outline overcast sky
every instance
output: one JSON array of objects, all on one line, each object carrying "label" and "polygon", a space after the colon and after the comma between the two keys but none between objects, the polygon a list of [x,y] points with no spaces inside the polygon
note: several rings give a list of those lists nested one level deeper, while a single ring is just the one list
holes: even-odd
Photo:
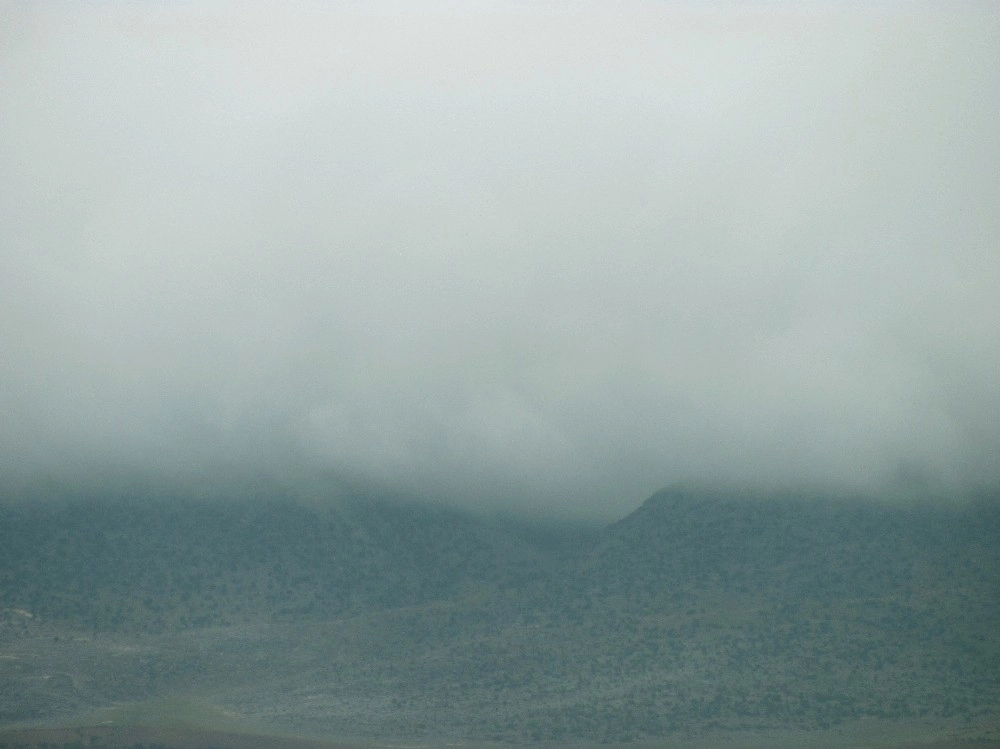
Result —
[{"label": "overcast sky", "polygon": [[64,479],[124,471],[180,479],[239,471],[286,475],[316,469],[372,479],[414,493],[463,501],[620,512],[678,480],[830,485],[849,491],[906,487],[956,493],[1000,480],[1000,6],[994,3],[456,2],[447,3],[9,2],[0,4],[0,465],[12,480],[57,471]]}]

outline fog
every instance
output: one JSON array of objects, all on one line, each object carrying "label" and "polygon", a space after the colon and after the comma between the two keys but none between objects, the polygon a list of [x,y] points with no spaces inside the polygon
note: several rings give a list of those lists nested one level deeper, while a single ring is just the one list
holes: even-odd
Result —
[{"label": "fog", "polygon": [[124,475],[197,482],[219,476],[350,476],[408,493],[486,507],[616,513],[675,480],[956,495],[997,484],[1000,466],[1000,11],[994,3],[483,3],[3,3],[0,37],[0,470],[8,481]]}]

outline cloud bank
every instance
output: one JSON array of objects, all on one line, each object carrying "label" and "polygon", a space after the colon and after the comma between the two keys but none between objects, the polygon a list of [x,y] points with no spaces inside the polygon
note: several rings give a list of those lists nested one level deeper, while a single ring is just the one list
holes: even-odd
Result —
[{"label": "cloud bank", "polygon": [[128,472],[183,479],[227,471],[287,475],[315,470],[359,476],[412,493],[478,504],[616,512],[677,479],[780,485],[807,483],[866,492],[901,486],[954,493],[994,485],[1000,474],[1000,69],[1000,12],[992,5],[625,3],[301,4],[297,3],[6,4],[0,42],[0,421],[1,471],[10,478]]}]

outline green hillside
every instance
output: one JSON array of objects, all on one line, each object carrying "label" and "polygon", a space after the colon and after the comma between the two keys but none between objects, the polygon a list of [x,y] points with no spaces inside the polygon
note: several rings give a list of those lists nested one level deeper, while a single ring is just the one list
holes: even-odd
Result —
[{"label": "green hillside", "polygon": [[763,497],[674,489],[656,494],[632,514],[607,528],[478,516],[440,507],[363,498],[304,504],[285,499],[242,501],[121,498],[0,505],[0,726],[115,722],[185,721],[171,705],[187,705],[191,725],[358,739],[522,743],[662,741],[700,736],[761,737],[794,730],[812,736],[889,726],[903,734],[994,736],[1000,695],[1000,513],[995,500],[954,507],[936,504],[898,506],[797,496]]}]

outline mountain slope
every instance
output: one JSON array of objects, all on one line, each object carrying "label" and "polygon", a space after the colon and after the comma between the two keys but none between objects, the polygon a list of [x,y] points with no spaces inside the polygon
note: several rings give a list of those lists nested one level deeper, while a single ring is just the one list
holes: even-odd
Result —
[{"label": "mountain slope", "polygon": [[989,589],[995,600],[998,589],[996,542],[1000,535],[995,505],[989,502],[960,508],[944,508],[931,505],[896,506],[826,497],[731,495],[676,487],[657,493],[632,514],[608,528],[594,563],[596,570],[633,595],[641,595],[641,586],[663,582],[661,594],[688,598],[709,587],[731,595],[764,596],[773,601],[820,599],[825,597],[906,596],[918,587],[950,585],[952,578],[969,587]]},{"label": "mountain slope", "polygon": [[622,741],[702,732],[817,731],[871,719],[907,726],[937,721],[961,731],[993,719],[1000,700],[1000,525],[995,501],[960,508],[903,506],[791,496],[758,497],[674,488],[655,495],[629,516],[601,531],[477,517],[444,508],[360,498],[311,507],[285,500],[222,503],[93,501],[0,507],[0,723],[49,720],[124,700],[195,697],[213,706],[207,713],[240,716],[254,727],[340,736],[502,741]]},{"label": "mountain slope", "polygon": [[26,609],[45,619],[92,631],[165,632],[200,626],[258,622],[293,617],[322,618],[351,611],[403,606],[458,595],[464,590],[523,576],[545,566],[545,543],[515,524],[491,521],[444,508],[385,501],[340,501],[320,509],[282,500],[212,502],[176,500],[167,501],[109,500],[38,505],[0,505],[0,607]]}]

